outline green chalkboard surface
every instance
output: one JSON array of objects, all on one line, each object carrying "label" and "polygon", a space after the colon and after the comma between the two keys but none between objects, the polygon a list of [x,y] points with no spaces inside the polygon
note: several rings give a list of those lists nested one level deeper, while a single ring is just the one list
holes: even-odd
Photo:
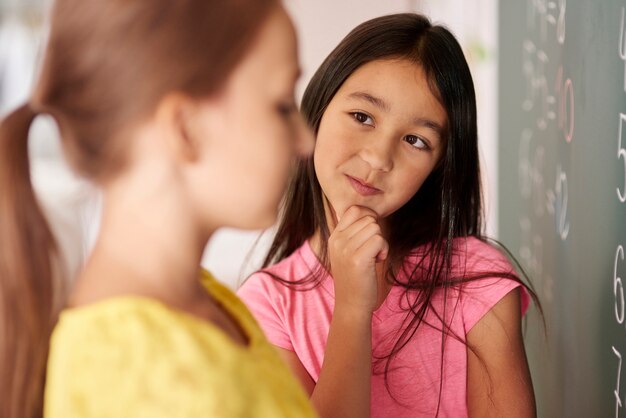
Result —
[{"label": "green chalkboard surface", "polygon": [[626,259],[626,0],[518,0],[499,3],[499,60],[499,236],[526,269],[543,304],[547,327],[545,336],[536,311],[530,311],[527,331],[527,348],[541,417],[626,417],[626,322],[625,317]]}]

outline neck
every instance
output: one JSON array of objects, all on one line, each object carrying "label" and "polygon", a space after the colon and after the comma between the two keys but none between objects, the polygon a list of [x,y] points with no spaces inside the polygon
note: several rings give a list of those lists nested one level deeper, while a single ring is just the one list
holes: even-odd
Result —
[{"label": "neck", "polygon": [[212,231],[198,232],[203,230],[195,219],[193,211],[186,204],[187,200],[173,178],[163,172],[168,170],[152,168],[148,171],[151,177],[130,175],[105,187],[103,214],[99,237],[70,298],[70,305],[86,304],[109,297],[131,295],[151,297],[177,307],[191,303],[204,295],[199,280],[199,265],[205,245]]}]

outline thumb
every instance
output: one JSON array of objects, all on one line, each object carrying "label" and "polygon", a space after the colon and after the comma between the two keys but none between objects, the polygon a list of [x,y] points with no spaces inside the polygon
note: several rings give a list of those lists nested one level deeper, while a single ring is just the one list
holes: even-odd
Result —
[{"label": "thumb", "polygon": [[381,250],[377,255],[376,257],[376,261],[383,261],[387,259],[389,251],[389,247],[387,243],[386,242],[384,246]]}]

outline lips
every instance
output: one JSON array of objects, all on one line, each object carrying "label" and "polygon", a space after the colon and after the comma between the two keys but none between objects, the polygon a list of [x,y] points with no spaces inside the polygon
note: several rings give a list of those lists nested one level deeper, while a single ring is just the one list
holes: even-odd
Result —
[{"label": "lips", "polygon": [[347,175],[346,176],[349,182],[353,188],[356,192],[363,196],[370,196],[383,193],[383,191],[371,185],[364,181],[354,177]]}]

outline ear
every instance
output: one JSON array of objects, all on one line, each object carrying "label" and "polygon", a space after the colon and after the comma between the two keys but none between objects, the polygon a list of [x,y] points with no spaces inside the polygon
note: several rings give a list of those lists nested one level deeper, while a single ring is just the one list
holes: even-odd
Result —
[{"label": "ear", "polygon": [[198,112],[198,107],[196,101],[189,97],[181,93],[170,93],[161,100],[159,104],[155,115],[158,125],[168,133],[165,137],[166,145],[176,159],[182,162],[194,162],[198,159],[200,152],[200,144],[198,140],[199,133],[197,124]]}]

